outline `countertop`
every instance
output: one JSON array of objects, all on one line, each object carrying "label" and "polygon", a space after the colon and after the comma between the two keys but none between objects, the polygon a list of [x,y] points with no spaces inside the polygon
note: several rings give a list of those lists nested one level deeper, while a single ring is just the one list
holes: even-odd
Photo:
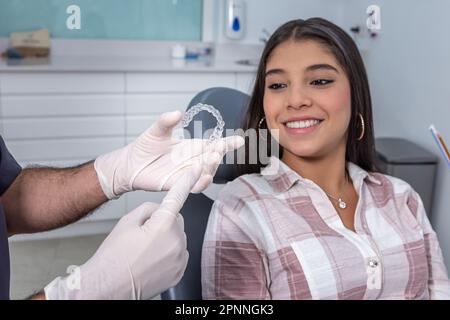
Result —
[{"label": "countertop", "polygon": [[94,56],[52,56],[47,59],[42,58],[36,59],[13,60],[5,61],[4,59],[0,60],[0,72],[31,72],[35,71],[40,72],[256,72],[257,65],[247,65],[239,64],[234,60],[226,60],[206,59],[192,60],[176,59],[157,57],[120,57],[114,56],[110,57]]},{"label": "countertop", "polygon": [[[225,44],[213,44],[213,53],[211,57],[195,60],[175,59],[171,58],[171,47],[178,43],[170,42],[146,42],[142,41],[126,42],[122,41],[64,40],[52,40],[51,55],[46,59],[5,60],[0,58],[0,72],[133,72],[247,72],[254,73],[257,68],[256,64],[250,65],[240,64],[236,61],[243,60],[258,61],[262,49],[260,45]],[[7,39],[0,39],[0,51],[5,50],[8,45]],[[192,48],[205,46],[205,43],[185,43],[186,46]]]}]

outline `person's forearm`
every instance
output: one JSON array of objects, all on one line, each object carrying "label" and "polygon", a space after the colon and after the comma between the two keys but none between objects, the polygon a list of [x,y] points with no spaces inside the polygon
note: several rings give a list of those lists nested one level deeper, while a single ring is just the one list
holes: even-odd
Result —
[{"label": "person's forearm", "polygon": [[2,197],[2,203],[5,209],[6,219],[9,234],[41,232],[64,226],[76,221],[83,217],[106,201],[108,200],[101,188],[93,163],[91,162],[77,167],[64,169],[48,168],[32,168],[24,169]]},{"label": "person's forearm", "polygon": [[34,294],[28,298],[26,299],[29,300],[46,300],[46,297],[44,291],[40,291],[42,292],[39,292],[35,294]]}]

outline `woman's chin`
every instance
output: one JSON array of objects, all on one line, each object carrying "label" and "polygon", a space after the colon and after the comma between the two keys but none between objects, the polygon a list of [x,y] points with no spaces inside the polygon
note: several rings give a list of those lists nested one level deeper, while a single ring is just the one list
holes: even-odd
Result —
[{"label": "woman's chin", "polygon": [[296,147],[290,148],[292,147],[283,148],[286,150],[294,156],[304,158],[314,158],[320,156],[320,153],[318,149],[316,148],[308,148],[304,146],[300,146],[302,147]]}]

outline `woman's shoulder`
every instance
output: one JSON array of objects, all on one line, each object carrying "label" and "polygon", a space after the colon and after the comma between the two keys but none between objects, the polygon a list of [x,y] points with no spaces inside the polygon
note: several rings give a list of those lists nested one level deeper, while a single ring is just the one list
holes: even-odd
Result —
[{"label": "woman's shoulder", "polygon": [[415,192],[413,188],[409,183],[402,179],[394,176],[378,172],[370,172],[369,175],[379,181],[380,181],[380,186],[384,189],[392,192],[395,194],[409,194],[413,192]]},{"label": "woman's shoulder", "polygon": [[367,186],[374,200],[378,206],[385,206],[390,200],[397,204],[397,208],[416,200],[421,197],[418,194],[408,182],[400,178],[377,171],[367,171],[352,163],[349,163],[350,174],[357,179],[363,177],[365,185]]},{"label": "woman's shoulder", "polygon": [[251,197],[266,191],[267,187],[267,182],[261,174],[257,173],[249,174],[242,175],[230,182],[228,182],[218,195],[217,201],[225,200],[230,201],[230,199],[243,199]]},{"label": "woman's shoulder", "polygon": [[382,183],[376,185],[372,185],[371,190],[374,200],[378,207],[383,207],[390,201],[395,202],[395,207],[399,209],[401,213],[405,211],[401,208],[407,208],[417,217],[419,208],[420,210],[423,206],[423,202],[419,193],[406,181],[400,178],[386,174],[380,173],[371,173],[373,177],[374,177]]},{"label": "woman's shoulder", "polygon": [[353,179],[360,180],[362,177],[368,187],[378,192],[389,193],[399,193],[410,192],[412,189],[411,185],[407,182],[397,177],[386,174],[381,172],[377,170],[373,171],[364,169],[358,165],[352,162],[347,162],[347,167],[352,178]]}]

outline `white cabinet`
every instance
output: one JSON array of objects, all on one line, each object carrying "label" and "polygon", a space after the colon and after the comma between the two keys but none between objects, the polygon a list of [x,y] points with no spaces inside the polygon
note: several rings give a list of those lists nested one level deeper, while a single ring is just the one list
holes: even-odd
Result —
[{"label": "white cabinet", "polygon": [[103,73],[85,72],[81,73],[71,72],[64,73],[50,72],[36,72],[22,73],[8,73],[2,74],[1,94],[37,94],[48,93],[52,94],[75,93],[107,93],[124,92],[124,74],[120,73]]},{"label": "white cabinet", "polygon": [[198,92],[207,88],[214,87],[236,87],[236,73],[184,73],[133,73],[127,74],[126,87],[127,92],[180,92]]},{"label": "white cabinet", "polygon": [[[174,110],[185,110],[189,102],[198,92],[211,87],[231,87],[249,93],[254,76],[254,73],[221,72],[38,72],[0,72],[0,132],[11,152],[23,167],[32,164],[64,167],[77,165],[93,159],[99,155],[121,147],[133,140],[150,126],[161,113]],[[116,220],[145,201],[160,201],[166,193],[134,192],[104,205],[98,211],[75,224],[75,229],[67,229],[72,236],[93,233],[93,225],[106,221]],[[51,237],[53,234],[64,235],[64,228],[56,232],[47,233],[39,238]]]},{"label": "white cabinet", "polygon": [[[30,117],[37,118],[48,117],[93,116],[116,115],[123,116],[124,112],[124,96],[122,93],[114,94],[93,94],[89,95],[71,94],[58,95],[54,94],[46,94],[42,95],[30,94],[11,95],[3,93],[1,96],[2,102],[1,109],[3,117],[13,118]],[[5,79],[3,82],[7,82]]]},{"label": "white cabinet", "polygon": [[153,121],[162,113],[169,111],[173,111],[177,110],[184,111],[195,93],[155,93],[148,91],[147,93],[139,94],[127,93],[125,105],[126,123],[125,125],[127,138],[132,138],[136,137],[148,128]]},{"label": "white cabinet", "polygon": [[73,116],[62,119],[58,117],[41,118],[5,119],[3,123],[4,136],[11,139],[50,139],[55,137],[64,138],[75,138],[111,136],[115,136],[122,137],[125,133],[125,129],[122,116],[112,116],[107,115],[100,117],[81,117]]}]

